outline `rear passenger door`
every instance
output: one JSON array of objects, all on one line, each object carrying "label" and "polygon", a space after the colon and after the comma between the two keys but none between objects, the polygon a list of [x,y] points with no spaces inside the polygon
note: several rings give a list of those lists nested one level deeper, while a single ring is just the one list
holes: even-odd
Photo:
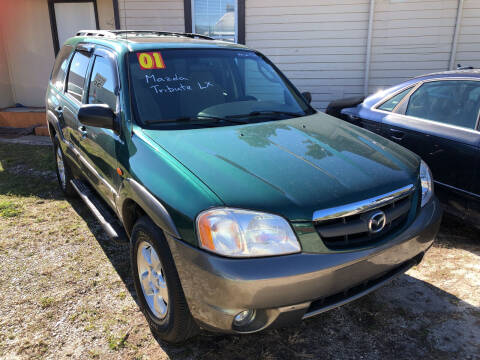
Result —
[{"label": "rear passenger door", "polygon": [[78,129],[80,125],[77,118],[79,109],[83,102],[85,91],[85,81],[91,58],[90,52],[82,47],[77,47],[74,53],[68,69],[65,87],[59,110],[62,121],[62,131],[64,139],[72,146],[66,149],[69,156],[83,172],[85,169],[80,159],[77,155],[77,151],[79,146],[79,140]]},{"label": "rear passenger door", "polygon": [[384,120],[384,135],[417,153],[431,168],[436,185],[435,190],[442,202],[448,206],[449,210],[460,216],[466,216],[466,211],[469,194],[473,192],[474,178],[476,174],[477,155],[480,136],[476,130],[477,126],[480,103],[480,82],[472,80],[446,79],[425,81],[413,92],[405,100],[397,115],[387,116]]},{"label": "rear passenger door", "polygon": [[63,103],[61,108],[64,121],[63,134],[65,138],[73,144],[78,146],[78,138],[77,134],[79,124],[77,118],[78,111],[82,103],[84,95],[85,79],[89,66],[91,57],[89,53],[77,49],[74,54],[71,62],[67,76],[67,84],[65,90],[65,95],[63,98]]}]

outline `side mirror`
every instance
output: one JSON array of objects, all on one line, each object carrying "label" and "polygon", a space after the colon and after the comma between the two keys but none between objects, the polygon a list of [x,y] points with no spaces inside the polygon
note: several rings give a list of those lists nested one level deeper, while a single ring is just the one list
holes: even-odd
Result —
[{"label": "side mirror", "polygon": [[310,104],[312,100],[312,96],[310,92],[306,91],[308,92],[303,92],[301,93],[305,100]]},{"label": "side mirror", "polygon": [[102,128],[115,130],[115,115],[108,105],[104,104],[85,104],[80,107],[78,114],[78,120],[84,125]]}]

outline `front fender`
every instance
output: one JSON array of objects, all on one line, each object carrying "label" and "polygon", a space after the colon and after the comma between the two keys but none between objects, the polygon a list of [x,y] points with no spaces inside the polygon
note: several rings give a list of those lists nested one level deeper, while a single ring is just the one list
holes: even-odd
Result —
[{"label": "front fender", "polygon": [[125,202],[128,200],[135,202],[152,220],[155,224],[161,228],[164,232],[177,238],[181,237],[174,222],[164,205],[158,200],[143,186],[133,179],[126,179],[122,184],[118,195],[117,206],[119,215],[124,222],[123,216],[125,209]]},{"label": "front fender", "polygon": [[118,212],[123,221],[125,207],[130,200],[138,204],[157,226],[170,235],[197,246],[197,242],[195,234],[195,220],[198,213],[208,208],[224,205],[215,193],[186,167],[157,144],[143,134],[141,130],[137,129],[132,137],[128,139],[122,152],[118,154],[119,164],[124,174],[120,184],[116,204]]}]

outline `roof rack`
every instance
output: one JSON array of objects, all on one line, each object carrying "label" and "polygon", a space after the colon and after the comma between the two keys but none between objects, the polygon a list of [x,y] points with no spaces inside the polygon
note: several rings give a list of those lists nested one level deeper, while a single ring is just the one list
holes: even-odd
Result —
[{"label": "roof rack", "polygon": [[169,32],[167,31],[143,30],[81,30],[76,33],[76,36],[92,36],[114,38],[122,36],[134,35],[132,36],[141,35],[168,36],[172,36],[194,38],[209,40],[216,40],[211,37],[204,35],[192,33]]},{"label": "roof rack", "polygon": [[471,70],[476,69],[472,66],[462,66],[461,64],[457,64],[457,66],[456,70]]}]

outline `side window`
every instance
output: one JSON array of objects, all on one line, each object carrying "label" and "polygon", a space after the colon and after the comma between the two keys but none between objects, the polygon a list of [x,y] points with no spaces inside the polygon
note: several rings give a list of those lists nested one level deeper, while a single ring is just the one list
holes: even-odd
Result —
[{"label": "side window", "polygon": [[417,89],[411,96],[405,114],[411,116],[472,129],[475,128],[479,114],[480,106],[480,82],[467,80],[447,80],[439,81],[427,82]]},{"label": "side window", "polygon": [[116,104],[117,98],[115,93],[115,89],[117,84],[116,79],[116,74],[112,62],[105,58],[100,56],[96,56],[89,84],[88,101],[89,104],[107,104],[114,112],[116,109]]},{"label": "side window", "polygon": [[379,106],[378,109],[390,112],[392,112],[395,108],[401,101],[410,91],[413,87],[409,87],[396,95],[392,97]]},{"label": "side window", "polygon": [[67,92],[73,97],[80,102],[82,101],[84,84],[90,58],[80,52],[76,52],[72,60],[69,71],[68,75],[68,79]]},{"label": "side window", "polygon": [[64,45],[58,54],[52,71],[51,78],[52,84],[59,90],[63,92],[65,75],[67,71],[68,67],[68,61],[73,48],[68,45]]}]

